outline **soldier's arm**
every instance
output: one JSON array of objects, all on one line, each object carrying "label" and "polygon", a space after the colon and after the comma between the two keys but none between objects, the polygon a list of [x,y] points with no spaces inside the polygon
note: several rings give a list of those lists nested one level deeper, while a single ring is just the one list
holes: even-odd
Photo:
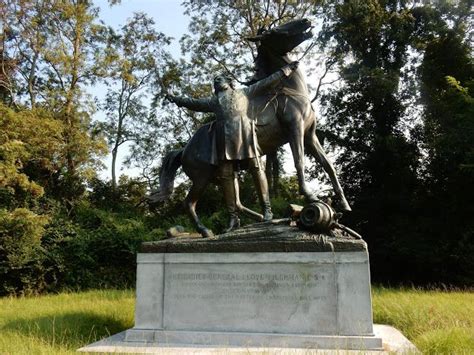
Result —
[{"label": "soldier's arm", "polygon": [[194,111],[203,112],[213,112],[212,98],[205,98],[197,99],[182,97],[178,97],[170,95],[167,95],[167,99],[175,104],[180,107],[184,107]]},{"label": "soldier's arm", "polygon": [[292,62],[282,68],[276,72],[265,78],[244,89],[247,95],[251,97],[260,95],[269,90],[274,88],[278,86],[282,79],[291,75],[291,73],[297,69],[299,62]]}]

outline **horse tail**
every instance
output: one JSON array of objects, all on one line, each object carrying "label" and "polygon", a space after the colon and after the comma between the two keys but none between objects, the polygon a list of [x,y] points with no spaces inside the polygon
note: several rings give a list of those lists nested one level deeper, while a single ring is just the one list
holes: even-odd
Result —
[{"label": "horse tail", "polygon": [[149,197],[149,202],[155,203],[158,202],[162,202],[168,199],[171,195],[173,191],[174,185],[174,181],[176,174],[177,169],[182,165],[181,159],[184,149],[174,150],[168,153],[163,160],[162,165],[160,169],[159,176],[159,188],[151,193]]}]

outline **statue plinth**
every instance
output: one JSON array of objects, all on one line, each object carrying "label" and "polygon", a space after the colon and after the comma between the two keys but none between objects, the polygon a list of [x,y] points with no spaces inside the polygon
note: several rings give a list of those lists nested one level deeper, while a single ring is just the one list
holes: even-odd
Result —
[{"label": "statue plinth", "polygon": [[192,344],[230,346],[248,346],[377,350],[382,348],[381,338],[373,335],[368,252],[365,241],[352,238],[342,232],[334,237],[309,233],[288,225],[260,223],[212,239],[176,238],[143,244],[138,256],[137,277],[137,297],[135,327],[126,332],[125,341],[188,345]]},{"label": "statue plinth", "polygon": [[230,253],[281,252],[359,252],[367,252],[366,243],[362,240],[354,238],[343,230],[335,229],[331,230],[332,236],[322,233],[318,234],[302,230],[294,226],[289,225],[290,220],[284,219],[252,224],[225,234],[218,235],[214,238],[203,238],[198,234],[183,233],[182,236],[159,241],[142,243],[140,253]]}]

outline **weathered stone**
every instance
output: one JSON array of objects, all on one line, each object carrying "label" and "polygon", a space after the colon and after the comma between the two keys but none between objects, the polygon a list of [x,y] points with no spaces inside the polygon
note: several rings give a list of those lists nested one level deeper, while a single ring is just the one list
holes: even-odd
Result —
[{"label": "weathered stone", "polygon": [[[368,255],[364,242],[348,238],[312,235],[284,225],[257,224],[247,228],[248,234],[241,231],[222,235],[203,243],[191,238],[175,238],[174,242],[164,241],[153,245],[166,245],[167,252],[153,253],[142,253],[138,255],[138,275],[135,327],[127,331],[125,340],[129,342],[156,342],[171,341],[176,344],[299,347],[354,349],[382,349],[381,339],[373,335]],[[267,238],[281,248],[285,245],[294,250],[296,245],[314,247],[318,251],[278,252],[241,251],[252,246],[260,247]],[[174,248],[182,250],[197,242],[202,247],[190,252],[169,252]],[[229,246],[241,250],[237,253],[227,252],[218,253],[216,249]],[[297,242],[284,239],[289,229],[297,238]],[[272,232],[261,232],[264,225]],[[350,249],[345,251],[337,245]],[[356,250],[349,250],[356,244]],[[213,252],[205,252],[205,247]]]},{"label": "weathered stone", "polygon": [[317,234],[313,232],[301,230],[295,226],[289,224],[289,220],[278,220],[274,222],[266,222],[249,225],[231,232],[207,239],[201,238],[197,235],[179,237],[153,242],[146,242],[141,245],[140,253],[216,253],[231,252],[235,253],[246,252],[336,252],[366,251],[367,247],[365,241],[354,238],[347,232],[336,228],[331,231],[331,235],[325,234]]}]

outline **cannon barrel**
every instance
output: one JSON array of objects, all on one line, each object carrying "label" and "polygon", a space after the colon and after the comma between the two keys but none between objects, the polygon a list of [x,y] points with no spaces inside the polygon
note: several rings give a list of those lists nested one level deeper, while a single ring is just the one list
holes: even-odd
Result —
[{"label": "cannon barrel", "polygon": [[322,232],[329,231],[334,224],[337,223],[336,214],[332,208],[327,204],[321,201],[316,201],[304,207],[300,214],[299,222],[302,227],[309,230],[317,232]]}]

